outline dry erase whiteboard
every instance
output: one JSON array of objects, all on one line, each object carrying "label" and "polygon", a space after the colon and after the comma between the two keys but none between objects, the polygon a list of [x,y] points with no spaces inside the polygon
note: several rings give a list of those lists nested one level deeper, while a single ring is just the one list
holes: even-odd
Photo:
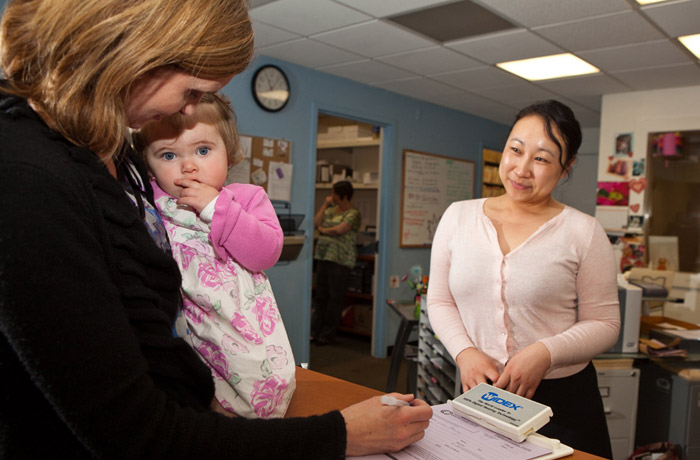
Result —
[{"label": "dry erase whiteboard", "polygon": [[474,162],[465,160],[409,150],[403,150],[401,214],[400,219],[400,247],[426,247],[431,245],[436,227],[444,211],[452,202],[474,198],[474,181],[475,169]]}]

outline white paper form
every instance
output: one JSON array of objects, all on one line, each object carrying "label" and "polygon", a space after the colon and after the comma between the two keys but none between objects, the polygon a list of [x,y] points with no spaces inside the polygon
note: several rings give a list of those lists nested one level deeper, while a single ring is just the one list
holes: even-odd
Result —
[{"label": "white paper form", "polygon": [[433,416],[424,438],[399,452],[391,454],[354,458],[371,459],[424,460],[490,460],[494,459],[505,460],[527,460],[551,454],[552,450],[539,446],[527,441],[519,443],[486,429],[455,412],[449,404],[433,405]]},{"label": "white paper form", "polygon": [[230,168],[227,174],[226,184],[235,183],[250,183],[251,165],[251,156],[252,138],[249,136],[239,136],[239,149],[242,160]]},{"label": "white paper form", "polygon": [[286,201],[291,201],[291,192],[293,165],[286,163],[270,161],[269,163],[268,178],[269,179],[267,192],[270,199]]}]

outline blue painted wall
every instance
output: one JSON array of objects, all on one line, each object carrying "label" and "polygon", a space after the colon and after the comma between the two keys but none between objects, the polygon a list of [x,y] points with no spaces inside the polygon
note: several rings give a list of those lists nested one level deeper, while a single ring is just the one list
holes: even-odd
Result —
[{"label": "blue painted wall", "polygon": [[[481,169],[479,164],[481,145],[500,148],[504,143],[510,127],[474,116],[277,60],[259,56],[246,72],[234,78],[224,90],[231,99],[237,114],[239,130],[242,134],[291,140],[293,170],[292,193],[292,212],[306,214],[306,218],[302,225],[308,238],[297,260],[276,266],[267,271],[273,287],[295,355],[297,363],[308,362],[311,296],[312,246],[309,238],[313,232],[316,130],[317,114],[321,111],[382,125],[384,130],[381,172],[382,202],[379,239],[382,249],[378,258],[377,305],[375,320],[379,333],[374,335],[373,354],[379,357],[386,356],[386,347],[392,345],[399,319],[384,306],[386,298],[407,299],[411,297],[410,290],[403,285],[398,289],[388,289],[388,277],[393,274],[404,275],[413,264],[422,265],[424,274],[428,274],[430,249],[399,249],[399,222],[402,157],[403,148],[471,160],[476,163],[476,187],[475,196],[479,196]],[[251,91],[251,79],[256,69],[267,62],[283,68],[289,78],[292,94],[287,106],[279,113],[266,113],[255,104]]]}]

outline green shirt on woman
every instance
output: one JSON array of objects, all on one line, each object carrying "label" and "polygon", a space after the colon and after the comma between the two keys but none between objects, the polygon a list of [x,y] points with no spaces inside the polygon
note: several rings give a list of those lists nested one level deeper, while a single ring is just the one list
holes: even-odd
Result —
[{"label": "green shirt on woman", "polygon": [[324,213],[322,228],[334,227],[346,221],[352,229],[340,236],[320,235],[317,242],[314,258],[320,260],[334,262],[350,268],[354,268],[357,257],[357,233],[361,225],[361,214],[355,207],[351,208],[344,212],[339,212],[337,206],[329,206]]}]

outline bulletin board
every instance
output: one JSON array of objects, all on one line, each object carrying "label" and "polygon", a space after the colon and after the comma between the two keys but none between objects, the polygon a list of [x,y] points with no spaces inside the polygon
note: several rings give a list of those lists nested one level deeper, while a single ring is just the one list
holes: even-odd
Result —
[{"label": "bulletin board", "polygon": [[403,154],[401,207],[400,212],[400,247],[406,248],[415,247],[429,247],[442,214],[452,202],[474,198],[475,162],[405,149]]},{"label": "bulletin board", "polygon": [[249,183],[263,187],[266,191],[270,199],[290,201],[292,173],[291,154],[291,142],[287,140],[256,136],[240,135],[240,150],[244,159],[231,167],[228,173],[226,183]]}]

